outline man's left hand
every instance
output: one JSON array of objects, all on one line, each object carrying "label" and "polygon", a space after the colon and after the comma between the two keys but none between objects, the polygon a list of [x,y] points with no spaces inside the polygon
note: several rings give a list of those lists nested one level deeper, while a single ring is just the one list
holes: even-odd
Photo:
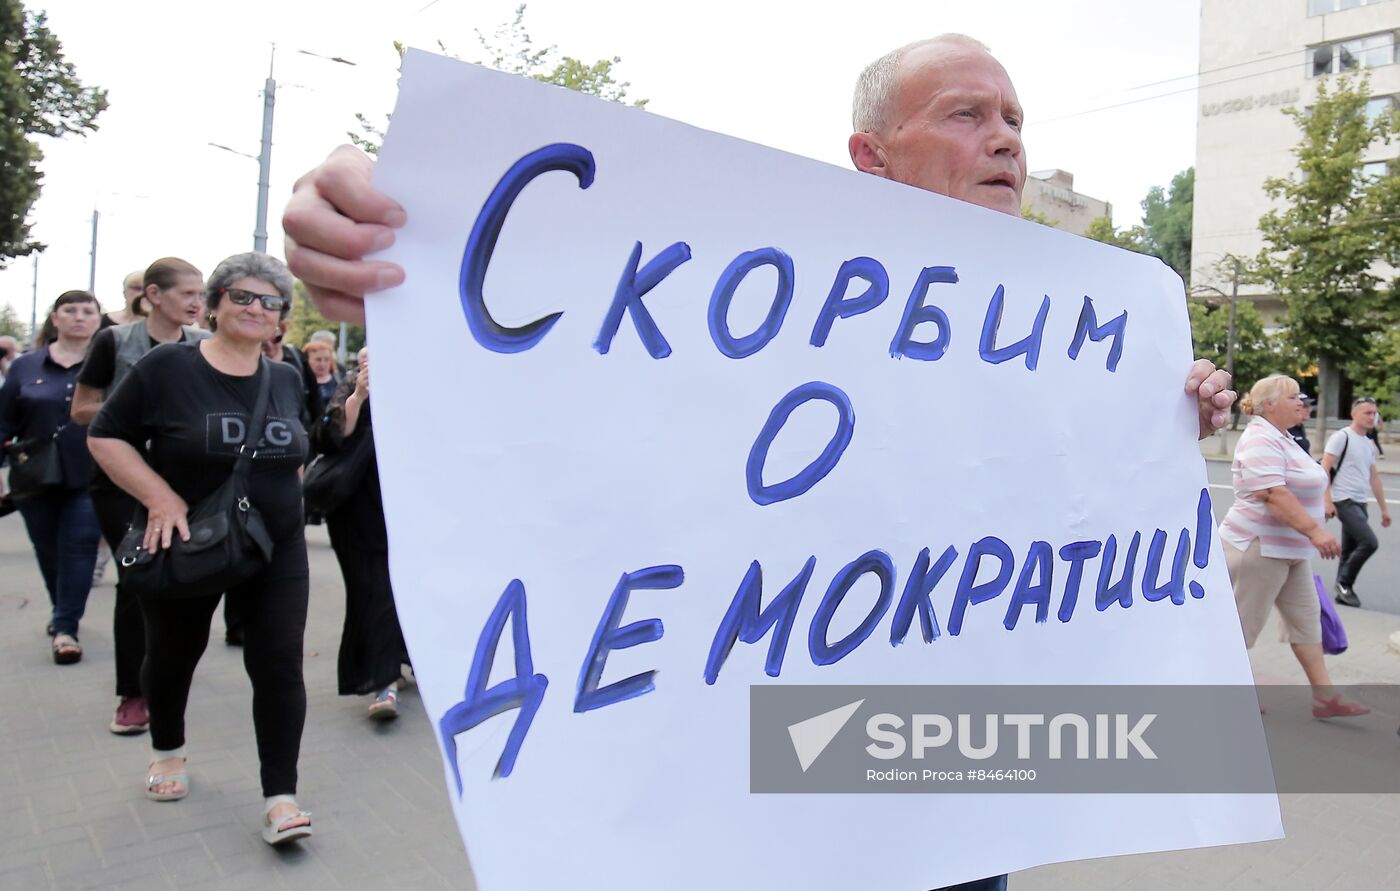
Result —
[{"label": "man's left hand", "polygon": [[1233,382],[1228,372],[1216,368],[1212,362],[1206,359],[1197,359],[1192,367],[1185,386],[1187,393],[1195,395],[1198,401],[1199,427],[1199,438],[1204,439],[1227,425],[1231,417],[1230,409],[1238,395],[1230,388]]},{"label": "man's left hand", "polygon": [[1382,527],[1389,527],[1391,524],[1391,514],[1387,511],[1383,511],[1382,516]]}]

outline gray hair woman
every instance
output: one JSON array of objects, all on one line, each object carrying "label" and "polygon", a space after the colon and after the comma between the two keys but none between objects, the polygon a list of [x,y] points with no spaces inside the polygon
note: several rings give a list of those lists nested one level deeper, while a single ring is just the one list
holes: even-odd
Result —
[{"label": "gray hair woman", "polygon": [[1235,499],[1219,530],[1247,647],[1252,647],[1275,606],[1284,620],[1292,649],[1313,689],[1313,715],[1318,718],[1353,717],[1368,713],[1369,709],[1348,701],[1334,688],[1323,657],[1319,603],[1309,559],[1314,552],[1329,560],[1338,556],[1340,547],[1336,539],[1323,528],[1327,473],[1285,432],[1308,416],[1297,382],[1285,375],[1271,375],[1259,381],[1241,403],[1242,412],[1253,417],[1237,444],[1232,468]]},{"label": "gray hair woman", "polygon": [[[226,481],[243,442],[255,445],[248,481],[249,500],[261,513],[274,544],[271,562],[260,574],[226,592],[244,620],[244,664],[253,686],[253,716],[265,803],[263,838],[274,845],[311,835],[310,818],[295,802],[298,757],[306,704],[301,658],[308,600],[308,574],[298,471],[307,453],[307,437],[299,418],[303,394],[301,377],[291,366],[262,360],[262,343],[272,336],[291,307],[293,280],[283,263],[265,254],[244,252],[222,261],[206,282],[205,303],[214,335],[197,343],[164,344],[148,352],[107,399],[90,430],[89,448],[112,480],[146,506],[148,518],[144,548],[153,551],[169,547],[174,536],[189,540],[187,512]],[[184,712],[195,667],[207,644],[210,622],[220,595],[191,597],[172,590],[142,598],[148,636],[141,679],[148,706],[153,750],[146,785],[148,798],[170,802],[187,796],[190,782],[186,766]],[[261,384],[269,376],[270,396],[263,429],[247,430]],[[139,449],[149,441],[149,462]]]}]

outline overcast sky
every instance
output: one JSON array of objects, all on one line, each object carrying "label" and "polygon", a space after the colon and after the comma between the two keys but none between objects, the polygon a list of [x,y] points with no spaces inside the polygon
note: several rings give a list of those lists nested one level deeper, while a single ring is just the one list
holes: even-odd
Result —
[{"label": "overcast sky", "polygon": [[[247,0],[195,3],[184,0],[23,0],[30,11],[42,9],[85,83],[107,88],[110,107],[99,119],[100,131],[84,139],[42,140],[44,189],[30,216],[36,238],[50,245],[38,263],[39,312],[65,289],[88,287],[92,210],[100,211],[95,291],[107,309],[119,302],[121,277],[163,255],[181,256],[208,272],[224,256],[252,248],[258,163],[206,145],[211,141],[256,156],[271,44],[276,43],[277,96],[269,221],[269,251],[281,255],[280,211],[295,179],[346,138],[357,110],[379,117],[393,105],[397,62],[392,41],[434,50],[438,39],[467,60],[480,56],[473,27],[489,33],[512,17],[515,0]],[[705,4],[673,4],[658,0],[531,0],[525,22],[536,43],[589,61],[618,55],[619,72],[653,113],[847,167],[851,84],[866,62],[905,42],[950,30],[982,39],[1009,71],[1027,113],[1025,136],[1030,170],[1060,168],[1073,172],[1078,191],[1112,202],[1119,226],[1138,221],[1143,194],[1193,163],[1199,8],[1196,0],[971,3],[889,0],[879,3],[712,0]],[[0,298],[29,316],[34,264],[26,257],[0,271]],[[353,60],[354,68],[304,55],[299,50]]]}]

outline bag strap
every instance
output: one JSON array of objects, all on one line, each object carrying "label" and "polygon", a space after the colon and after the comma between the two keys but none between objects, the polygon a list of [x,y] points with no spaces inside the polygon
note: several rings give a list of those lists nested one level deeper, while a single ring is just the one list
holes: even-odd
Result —
[{"label": "bag strap", "polygon": [[251,449],[248,441],[250,437],[261,437],[264,427],[270,398],[271,380],[271,371],[270,362],[264,357],[260,357],[259,374],[260,381],[258,393],[248,426],[239,445],[239,453],[233,471],[235,475],[246,476],[250,468],[251,461],[256,454],[257,438],[253,439]]},{"label": "bag strap", "polygon": [[1331,468],[1329,480],[1334,480],[1342,465],[1349,445],[1350,435],[1347,428],[1343,428],[1342,433],[1344,438],[1343,447],[1338,457],[1336,464]]}]

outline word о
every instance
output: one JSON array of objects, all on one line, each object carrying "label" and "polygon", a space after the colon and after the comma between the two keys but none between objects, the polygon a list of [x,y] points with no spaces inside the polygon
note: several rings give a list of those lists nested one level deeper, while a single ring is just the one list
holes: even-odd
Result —
[{"label": "word \u043e", "polygon": [[[526,593],[522,581],[513,579],[502,594],[478,638],[462,701],[445,712],[438,729],[462,794],[455,737],[508,710],[520,709],[493,776],[508,777],[549,684],[548,678],[534,670],[526,613]],[[632,590],[674,590],[685,580],[681,566],[663,565],[623,573],[600,618],[580,671],[573,711],[579,714],[643,695],[655,690],[655,669],[599,687],[609,652],[660,640],[665,631],[661,619],[651,618],[620,626]],[[893,605],[895,567],[887,553],[873,549],[842,568],[833,578],[813,616],[808,635],[808,651],[815,666],[835,664],[864,642]],[[801,601],[817,561],[811,556],[797,575],[766,607],[762,607],[762,576],[759,561],[752,562],[714,636],[704,670],[705,683],[713,685],[735,642],[756,643],[772,631],[764,673],[778,678]],[[1198,503],[1194,549],[1189,531],[1183,528],[1178,536],[1168,580],[1160,581],[1168,534],[1156,529],[1149,543],[1140,592],[1148,603],[1169,599],[1177,605],[1206,596],[1199,582],[1185,580],[1188,558],[1199,569],[1207,568],[1213,515],[1207,489],[1202,489]],[[1074,615],[1087,561],[1101,555],[1094,600],[1098,612],[1117,604],[1126,609],[1133,604],[1134,570],[1142,536],[1135,531],[1125,556],[1119,581],[1112,581],[1118,550],[1117,539],[1068,543],[1057,552],[1069,565],[1056,618],[1068,623]],[[967,608],[998,598],[1009,587],[1016,559],[1005,542],[989,535],[971,545],[955,591],[947,625],[950,636],[959,635]],[[917,557],[891,620],[889,645],[902,645],[917,612],[925,644],[941,636],[930,595],[959,555],[951,545],[933,562],[927,547]],[[1013,631],[1025,606],[1035,606],[1035,622],[1047,622],[1052,594],[1054,551],[1046,541],[1032,542],[1015,584],[1003,625]],[[831,622],[847,593],[867,573],[877,576],[881,590],[869,613],[853,631],[833,644],[828,637]],[[486,688],[506,621],[512,624],[515,676]],[[995,579],[976,583],[983,559],[991,556],[1001,563]]]},{"label": "word \u043e", "polygon": [[[479,344],[492,351],[509,354],[529,350],[545,336],[564,313],[556,312],[518,327],[503,327],[486,308],[483,286],[490,260],[509,210],[525,186],[541,174],[555,170],[574,173],[583,189],[591,187],[597,169],[592,153],[580,146],[561,142],[540,148],[515,162],[490,193],[471,230],[460,267],[459,296],[469,328]],[[710,338],[723,355],[737,360],[757,353],[778,334],[793,298],[795,274],[792,258],[776,247],[765,247],[739,254],[721,274],[712,292],[707,315]],[[640,267],[643,244],[636,242],[593,346],[601,354],[607,354],[625,313],[630,315],[638,336],[653,359],[670,356],[672,349],[641,299],[692,256],[689,244],[676,241]],[[941,359],[948,347],[952,333],[948,316],[940,307],[924,303],[931,284],[959,282],[955,267],[935,266],[922,269],[908,298],[898,330],[890,344],[890,356],[929,361]],[[823,347],[835,321],[871,311],[885,301],[889,293],[889,274],[879,260],[860,256],[842,263],[808,340],[815,347]],[[978,349],[983,360],[995,365],[1023,355],[1027,370],[1036,370],[1051,298],[1044,296],[1029,336],[1001,348],[995,345],[1006,295],[1000,284],[989,303]],[[766,265],[777,271],[777,290],[765,319],[754,332],[738,337],[729,329],[728,314],[736,290],[748,274]],[[1098,342],[1114,337],[1105,368],[1115,372],[1122,352],[1128,312],[1099,325],[1091,299],[1086,294],[1068,352],[1070,360],[1077,359],[1086,339]],[[938,335],[929,341],[914,341],[914,331],[925,322],[937,325]],[[858,297],[845,296],[855,279],[867,285]]]},{"label": "word \u043e", "polygon": [[[967,759],[984,760],[995,756],[999,747],[999,726],[1016,727],[1017,759],[1026,760],[1042,756],[1032,754],[1032,728],[1044,726],[1048,727],[1043,741],[1048,759],[1058,760],[1063,757],[1064,729],[1074,729],[1074,759],[1090,760],[1090,717],[1094,719],[1094,759],[1128,759],[1130,749],[1143,759],[1156,760],[1157,756],[1142,736],[1158,715],[1144,713],[1130,728],[1128,714],[1097,714],[1088,717],[1074,713],[1056,714],[1048,719],[1043,714],[985,714],[984,743],[979,747],[972,742],[972,715],[956,714],[956,726],[948,716],[940,714],[915,714],[911,716],[909,741],[899,732],[907,724],[902,717],[887,712],[871,716],[866,723],[866,733],[873,742],[864,748],[867,753],[876,759],[891,760],[904,757],[907,751],[912,759],[923,760],[929,749],[938,749],[953,742],[955,725],[957,751]],[[1117,745],[1110,747],[1110,718],[1116,731],[1113,738]]]}]

